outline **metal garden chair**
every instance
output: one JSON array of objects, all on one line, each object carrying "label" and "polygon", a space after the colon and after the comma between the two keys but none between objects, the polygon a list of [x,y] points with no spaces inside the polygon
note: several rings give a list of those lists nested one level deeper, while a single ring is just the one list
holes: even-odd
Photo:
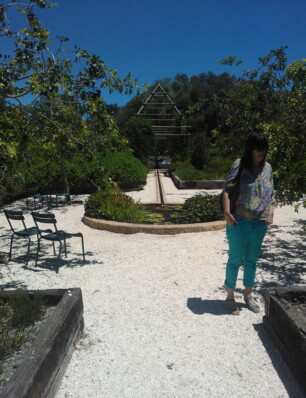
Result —
[{"label": "metal garden chair", "polygon": [[[4,211],[12,232],[10,245],[9,260],[11,260],[11,257],[13,241],[15,236],[28,239],[28,246],[26,260],[26,266],[28,263],[30,249],[31,239],[32,236],[38,236],[38,228],[34,227],[27,228],[25,223],[24,218],[22,211],[4,210]],[[50,229],[46,231],[52,232]],[[20,228],[17,228],[17,224],[18,226]]]},{"label": "metal garden chair", "polygon": [[[62,242],[64,242],[65,255],[67,258],[66,240],[72,238],[77,237],[81,238],[82,245],[83,261],[85,262],[84,244],[83,233],[70,233],[57,229],[57,221],[54,214],[50,213],[42,213],[32,212],[32,214],[36,227],[38,231],[38,241],[36,259],[35,267],[37,264],[38,256],[40,248],[40,242],[43,238],[43,240],[51,241],[53,244],[54,255],[56,255],[55,249],[54,242],[59,242],[60,247],[59,248],[59,258],[61,257],[62,247]],[[53,226],[53,230],[48,232],[47,232],[39,228],[40,224],[49,224]]]},{"label": "metal garden chair", "polygon": [[60,199],[63,199],[62,203],[64,203],[67,205],[71,203],[71,197],[69,192],[66,192],[63,183],[59,182],[52,182],[54,183],[49,183],[45,190],[46,192],[49,196],[49,206],[51,207],[54,202],[53,200],[52,200],[55,195],[55,206],[58,206],[59,203],[61,203]]},{"label": "metal garden chair", "polygon": [[40,183],[28,183],[26,187],[27,193],[28,194],[26,202],[27,210],[29,207],[29,200],[30,196],[32,197],[34,206],[34,209],[36,209],[36,201],[40,202],[42,207],[44,205],[44,201],[48,207],[49,201],[49,195],[39,192],[41,188],[41,187]]}]

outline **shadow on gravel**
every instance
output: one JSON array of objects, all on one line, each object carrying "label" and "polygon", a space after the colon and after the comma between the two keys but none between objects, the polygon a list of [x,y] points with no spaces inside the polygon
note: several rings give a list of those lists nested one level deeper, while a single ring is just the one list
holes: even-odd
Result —
[{"label": "shadow on gravel", "polygon": [[0,291],[8,289],[27,289],[27,285],[23,282],[19,281],[11,281],[0,285]]},{"label": "shadow on gravel", "polygon": [[253,326],[258,335],[261,340],[264,347],[267,353],[271,360],[274,367],[277,372],[279,377],[284,385],[290,398],[305,398],[305,394],[303,393],[302,389],[299,384],[295,377],[285,362],[281,354],[276,346],[270,337],[265,329],[263,324],[254,324]]},{"label": "shadow on gravel", "polygon": [[[46,269],[58,273],[61,267],[74,268],[78,267],[82,267],[92,262],[88,258],[89,256],[93,256],[93,254],[85,251],[85,263],[83,260],[81,254],[69,253],[67,258],[63,257],[59,258],[56,256],[51,255],[46,257],[46,256],[38,258],[37,266],[35,268],[35,262],[29,263],[28,267],[24,266],[25,269],[36,272],[40,270]],[[35,259],[32,260],[35,261]]]},{"label": "shadow on gravel", "polygon": [[[290,231],[282,229],[275,225],[269,226],[269,231],[263,243],[261,253],[259,257],[256,278],[256,284],[254,287],[254,294],[263,295],[264,289],[272,287],[289,286],[294,285],[305,284],[306,264],[306,238],[302,228],[305,224],[305,220],[299,219],[294,224]],[[243,289],[239,281],[236,292],[243,294]],[[239,279],[243,274],[243,270],[241,267],[239,273]],[[222,255],[227,255],[228,249],[222,251]],[[223,290],[223,287],[216,290]],[[279,235],[284,236],[284,238],[279,237]]]},{"label": "shadow on gravel", "polygon": [[[225,305],[225,304],[224,300],[203,300],[200,298],[188,298],[187,301],[187,306],[191,312],[192,311],[194,314],[201,315],[208,313],[214,315],[229,315],[229,313]],[[238,307],[240,308],[246,305],[238,302],[237,303]]]},{"label": "shadow on gravel", "polygon": [[[302,226],[303,220],[297,220],[289,234],[294,236],[294,239],[288,241],[281,238],[276,238],[276,235],[273,230],[269,234],[263,244],[258,266],[257,278],[259,282],[256,290],[262,290],[268,287],[279,286],[285,286],[299,284],[303,284],[304,282],[303,276],[306,272],[306,259],[305,255],[306,249],[306,241],[305,236],[302,232]],[[282,230],[277,229],[277,233],[282,233]],[[284,236],[289,233],[287,230]],[[268,278],[264,277],[268,274]]]},{"label": "shadow on gravel", "polygon": [[[68,257],[59,258],[50,254],[50,257],[46,252],[44,255],[40,255],[38,259],[37,266],[35,267],[36,254],[32,253],[29,254],[29,258],[28,265],[25,265],[26,255],[12,255],[12,261],[16,263],[22,263],[21,267],[25,270],[32,272],[38,273],[44,270],[49,270],[58,273],[61,267],[65,266],[71,268],[82,267],[89,264],[97,264],[95,263],[103,264],[103,261],[89,260],[95,255],[91,252],[85,252],[85,263],[83,260],[81,254],[73,253],[68,253]],[[8,260],[0,264],[3,271],[3,267],[9,267],[10,265]]]},{"label": "shadow on gravel", "polygon": [[[17,210],[22,211],[24,215],[30,215],[33,211],[41,213],[51,213],[56,210],[63,214],[70,210],[68,208],[81,205],[85,203],[85,200],[76,198],[77,199],[72,198],[71,203],[67,205],[66,203],[60,202],[57,205],[53,202],[51,206],[47,206],[46,204],[42,205],[39,203],[34,207],[33,203],[30,200],[28,208],[26,204],[26,199],[22,199],[5,206],[5,208]],[[3,209],[1,209],[0,214],[3,213]]]}]

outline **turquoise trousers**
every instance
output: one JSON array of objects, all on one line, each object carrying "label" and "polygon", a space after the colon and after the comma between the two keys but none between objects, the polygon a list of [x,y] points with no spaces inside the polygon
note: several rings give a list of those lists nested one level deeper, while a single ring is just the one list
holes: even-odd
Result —
[{"label": "turquoise trousers", "polygon": [[226,233],[229,244],[229,256],[226,268],[226,273],[225,286],[231,289],[235,289],[239,269],[242,263],[244,264],[244,272],[243,283],[245,287],[253,287],[255,280],[257,262],[263,240],[267,230],[267,225],[262,221],[252,221],[243,219],[236,217],[238,224],[231,226],[227,224],[226,229]]}]

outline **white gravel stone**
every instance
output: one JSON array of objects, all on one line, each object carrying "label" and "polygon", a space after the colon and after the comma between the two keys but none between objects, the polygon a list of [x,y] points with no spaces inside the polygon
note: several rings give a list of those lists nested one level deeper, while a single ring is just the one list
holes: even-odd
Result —
[{"label": "white gravel stone", "polygon": [[166,199],[167,203],[176,203],[181,204],[185,202],[185,200],[199,194],[204,196],[209,195],[215,195],[221,193],[221,189],[210,189],[212,190],[204,189],[177,189],[173,183],[171,178],[168,176],[163,175],[165,174],[160,174],[161,179],[164,189],[166,195]]},{"label": "white gravel stone", "polygon": [[[81,222],[84,209],[81,203],[52,209],[58,220],[58,227],[69,232],[83,232],[85,241],[86,263],[82,262],[80,239],[69,240],[68,257],[60,260],[52,256],[52,245],[44,245],[44,253],[40,257],[36,269],[34,261],[36,242],[32,243],[32,259],[26,268],[23,256],[26,252],[26,241],[18,240],[14,245],[12,261],[2,265],[1,289],[21,288],[36,289],[81,287],[83,293],[85,329],[84,336],[77,345],[55,398],[164,398],[201,398],[205,397],[220,398],[234,396],[238,398],[283,398],[287,397],[302,398],[303,394],[276,347],[264,329],[262,321],[263,305],[262,289],[268,286],[305,284],[305,239],[300,233],[306,210],[301,208],[297,214],[290,205],[275,210],[275,225],[270,227],[263,246],[254,294],[262,308],[261,314],[254,314],[245,308],[242,298],[242,273],[239,274],[237,298],[242,310],[240,316],[232,316],[227,313],[223,302],[225,294],[223,284],[227,252],[227,243],[224,230],[163,236],[144,234],[126,235],[91,229]],[[10,231],[2,210],[0,214],[1,251],[9,252]],[[25,210],[27,226],[32,226],[30,211],[26,210],[24,200],[7,207]]]},{"label": "white gravel stone", "polygon": [[126,192],[127,195],[133,198],[136,202],[147,203],[159,203],[158,190],[157,192],[156,185],[156,175],[155,171],[150,173],[149,174],[148,172],[146,186],[145,184],[144,188],[138,191]]}]

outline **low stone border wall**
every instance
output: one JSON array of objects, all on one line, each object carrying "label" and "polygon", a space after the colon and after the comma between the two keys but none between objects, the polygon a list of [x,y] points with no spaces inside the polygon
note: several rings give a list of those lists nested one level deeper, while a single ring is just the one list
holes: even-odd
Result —
[{"label": "low stone border wall", "polygon": [[178,177],[172,174],[171,173],[172,180],[177,189],[223,189],[224,185],[224,180],[182,180]]},{"label": "low stone border wall", "polygon": [[202,232],[207,231],[217,230],[225,228],[226,222],[224,221],[218,221],[203,223],[187,224],[165,225],[159,225],[139,224],[127,223],[98,219],[91,218],[84,216],[82,220],[84,224],[92,228],[96,229],[105,230],[110,232],[126,234],[143,233],[165,235],[177,234],[182,233]]},{"label": "low stone border wall", "polygon": [[[62,289],[40,290],[49,305],[56,305],[54,310],[43,327],[12,377],[4,386],[0,394],[0,398],[53,398],[70,359],[75,343],[79,338],[84,327],[83,314],[83,306],[81,289],[77,288],[70,289]],[[16,291],[1,291],[0,298],[7,299],[14,298]]]}]

